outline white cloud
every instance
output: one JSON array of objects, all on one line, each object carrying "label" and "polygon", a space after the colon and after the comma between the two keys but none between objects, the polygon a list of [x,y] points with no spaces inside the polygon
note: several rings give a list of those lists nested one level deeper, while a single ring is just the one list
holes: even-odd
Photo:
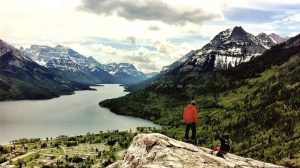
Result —
[{"label": "white cloud", "polygon": [[227,8],[232,7],[250,8],[254,9],[271,10],[272,10],[273,7],[285,7],[285,5],[290,5],[299,4],[299,1],[295,0],[283,0],[285,1],[279,0],[242,0],[244,1],[238,0],[220,0],[220,4],[223,4],[223,7]]},{"label": "white cloud", "polygon": [[[122,49],[118,49],[108,45],[98,44],[92,44],[84,47],[89,49],[88,55],[91,55],[95,57],[95,59],[102,63],[108,63],[115,62],[119,63],[124,62],[129,62],[133,64],[140,70],[144,72],[160,71],[162,67],[171,63],[175,61],[185,54],[189,47],[192,48],[192,47],[185,44],[178,46],[172,44],[165,41],[159,41],[161,42],[156,41],[154,45],[157,50],[151,50],[144,47],[140,47],[136,50],[128,51]],[[77,51],[81,53],[86,52],[82,45],[70,45],[67,47],[71,47]],[[163,46],[167,48],[172,48],[172,50],[169,50],[167,55],[164,50],[159,50]]]},{"label": "white cloud", "polygon": [[125,18],[129,20],[134,20],[138,19],[140,20],[161,21],[168,24],[184,24],[187,22],[191,22],[195,23],[200,24],[205,21],[210,20],[221,17],[221,13],[215,10],[207,10],[207,6],[197,5],[200,3],[193,4],[184,2],[179,0],[175,1],[163,0],[126,0],[82,0],[82,4],[77,9],[88,12],[95,13],[101,15],[116,15]]},{"label": "white cloud", "polygon": [[[96,56],[101,63],[116,62],[127,62],[136,63],[138,68],[149,72],[151,67],[156,70],[175,61],[187,52],[185,47],[181,47],[167,42],[167,38],[179,37],[184,36],[189,33],[186,29],[190,29],[192,24],[186,24],[183,26],[166,24],[159,21],[145,21],[141,20],[135,21],[129,21],[123,18],[112,16],[99,16],[83,12],[77,11],[76,8],[81,1],[65,0],[54,0],[47,4],[45,1],[33,0],[24,1],[20,0],[13,0],[11,1],[0,1],[0,28],[0,37],[18,47],[23,46],[27,47],[32,44],[37,44],[54,46],[60,44],[74,49],[84,55],[89,56]],[[85,45],[86,42],[89,43],[89,37],[106,38],[119,44],[127,39],[131,44],[141,46],[154,46],[159,51],[151,51],[145,48],[140,48],[134,51],[127,51],[99,43],[95,43],[90,45]],[[147,65],[141,63],[142,60],[147,61],[152,60],[148,63],[154,65],[143,69]],[[198,25],[193,25],[194,30],[201,27]],[[140,57],[150,57],[148,58],[138,58]],[[152,30],[148,29],[152,26]],[[156,31],[152,31],[154,27]]]},{"label": "white cloud", "polygon": [[283,19],[283,21],[287,23],[300,22],[300,13],[298,13],[293,15],[286,17],[288,18]]},{"label": "white cloud", "polygon": [[[160,1],[132,0],[120,0],[124,6],[120,6],[115,0],[101,1],[115,5],[110,8],[116,12],[104,11],[107,15],[99,14],[99,11],[86,12],[78,10],[78,6],[82,6],[82,2],[92,2],[92,0],[53,0],[49,1],[33,0],[0,0],[0,38],[18,47],[34,44],[48,45],[53,46],[60,44],[74,49],[84,55],[89,56],[95,56],[101,63],[116,62],[127,62],[134,63],[138,68],[147,72],[155,69],[159,69],[173,62],[191,50],[200,48],[222,30],[238,25],[244,26],[245,30],[255,34],[262,32],[280,32],[287,31],[285,35],[295,34],[299,29],[299,12],[291,13],[285,13],[277,16],[278,20],[276,23],[272,21],[258,24],[229,21],[223,16],[223,11],[233,7],[242,7],[272,10],[269,6],[292,6],[297,1],[291,0],[282,1],[278,0],[269,1],[265,0],[229,0],[164,0]],[[145,7],[145,3],[153,6],[162,5],[161,8],[166,9],[165,12],[152,9],[144,13],[138,8],[138,4]],[[115,44],[127,44],[135,47],[130,49],[118,48],[116,45],[103,43],[100,41],[90,39],[108,39]],[[182,40],[174,44],[170,39],[180,39]],[[140,12],[134,13],[127,10],[132,8]],[[197,35],[198,40],[191,40],[190,37]],[[116,6],[126,11],[117,11]],[[94,7],[90,7],[84,10],[90,11]],[[103,7],[95,6],[95,10]],[[202,16],[218,16],[211,18]],[[93,1],[98,5],[100,1]],[[157,50],[149,49],[149,46],[154,48]],[[171,14],[169,19],[168,11]],[[289,23],[285,27],[284,23]]]}]

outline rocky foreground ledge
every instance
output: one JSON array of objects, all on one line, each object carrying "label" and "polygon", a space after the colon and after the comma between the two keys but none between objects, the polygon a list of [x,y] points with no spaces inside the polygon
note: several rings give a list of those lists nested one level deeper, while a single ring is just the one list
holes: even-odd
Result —
[{"label": "rocky foreground ledge", "polygon": [[241,157],[231,154],[226,154],[225,159],[209,154],[210,149],[195,146],[190,144],[175,140],[160,134],[154,133],[152,134],[140,134],[134,137],[133,141],[131,145],[128,149],[125,155],[123,160],[118,161],[107,167],[110,168],[141,168],[139,167],[148,168],[214,168],[279,168],[284,168],[280,166],[251,159],[252,158],[245,158]]}]

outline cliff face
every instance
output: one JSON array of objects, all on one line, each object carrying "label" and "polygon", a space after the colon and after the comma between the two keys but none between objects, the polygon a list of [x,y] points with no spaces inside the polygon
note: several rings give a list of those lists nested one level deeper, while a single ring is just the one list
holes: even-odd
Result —
[{"label": "cliff face", "polygon": [[232,168],[237,167],[248,168],[252,167],[259,168],[283,168],[279,166],[268,163],[266,163],[249,158],[245,158],[241,157],[231,154],[226,154],[224,159],[210,154],[210,150],[206,148],[201,147],[197,147],[193,145],[172,139],[166,136],[159,134],[154,133],[152,134],[140,134],[135,137],[131,145],[128,149],[125,155],[123,160],[114,163],[107,167],[112,168],[137,168],[141,167],[148,168],[161,167],[184,168],[226,168]]}]

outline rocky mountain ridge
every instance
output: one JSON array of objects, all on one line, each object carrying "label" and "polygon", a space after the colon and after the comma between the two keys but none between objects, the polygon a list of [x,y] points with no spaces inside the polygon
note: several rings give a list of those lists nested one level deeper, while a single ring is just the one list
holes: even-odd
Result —
[{"label": "rocky mountain ridge", "polygon": [[85,57],[74,50],[64,47],[60,45],[53,47],[38,45],[32,45],[31,47],[24,50],[32,60],[49,69],[55,74],[74,81],[83,83],[87,84],[108,83],[115,83],[114,77],[105,71],[89,58]]},{"label": "rocky mountain ridge", "polygon": [[111,63],[104,65],[103,64],[103,69],[115,77],[117,81],[119,81],[123,83],[129,83],[127,84],[133,83],[137,83],[146,79],[147,79],[146,75],[143,73],[137,70],[133,64],[125,63],[120,63],[118,64],[114,62],[115,63]]},{"label": "rocky mountain ridge", "polygon": [[170,65],[163,68],[162,72],[165,73],[175,70],[175,73],[181,73],[193,71],[203,72],[207,72],[234,67],[255,57],[261,55],[264,51],[268,49],[272,46],[280,43],[288,39],[287,38],[283,38],[273,33],[269,35],[262,33],[257,36],[252,35],[252,34],[247,32],[240,26],[236,26],[236,27],[229,29],[223,31],[218,34],[207,44],[200,49],[193,50],[188,53],[177,61]]},{"label": "rocky mountain ridge", "polygon": [[89,84],[106,83],[125,83],[123,84],[131,83],[135,83],[146,79],[147,77],[141,72],[136,69],[132,64],[125,63],[115,64],[117,63],[103,64],[100,63],[92,57],[86,57],[80,54],[74,50],[69,48],[64,47],[60,45],[53,47],[46,46],[40,45],[32,45],[31,47],[24,50],[28,54],[31,59],[35,61],[41,65],[51,69],[57,74],[67,78],[75,81]]},{"label": "rocky mountain ridge", "polygon": [[263,33],[261,33],[256,36],[256,37],[260,39],[261,43],[265,46],[269,48],[274,45],[279,44],[289,39],[286,37],[282,37],[274,33],[269,34]]}]

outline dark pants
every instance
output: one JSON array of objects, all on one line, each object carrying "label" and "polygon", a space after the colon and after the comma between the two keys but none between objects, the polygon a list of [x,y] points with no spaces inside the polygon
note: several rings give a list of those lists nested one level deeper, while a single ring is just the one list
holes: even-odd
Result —
[{"label": "dark pants", "polygon": [[189,138],[189,132],[191,128],[192,132],[191,138],[195,143],[196,141],[196,124],[195,123],[191,123],[191,124],[186,123],[185,138],[187,141]]}]

